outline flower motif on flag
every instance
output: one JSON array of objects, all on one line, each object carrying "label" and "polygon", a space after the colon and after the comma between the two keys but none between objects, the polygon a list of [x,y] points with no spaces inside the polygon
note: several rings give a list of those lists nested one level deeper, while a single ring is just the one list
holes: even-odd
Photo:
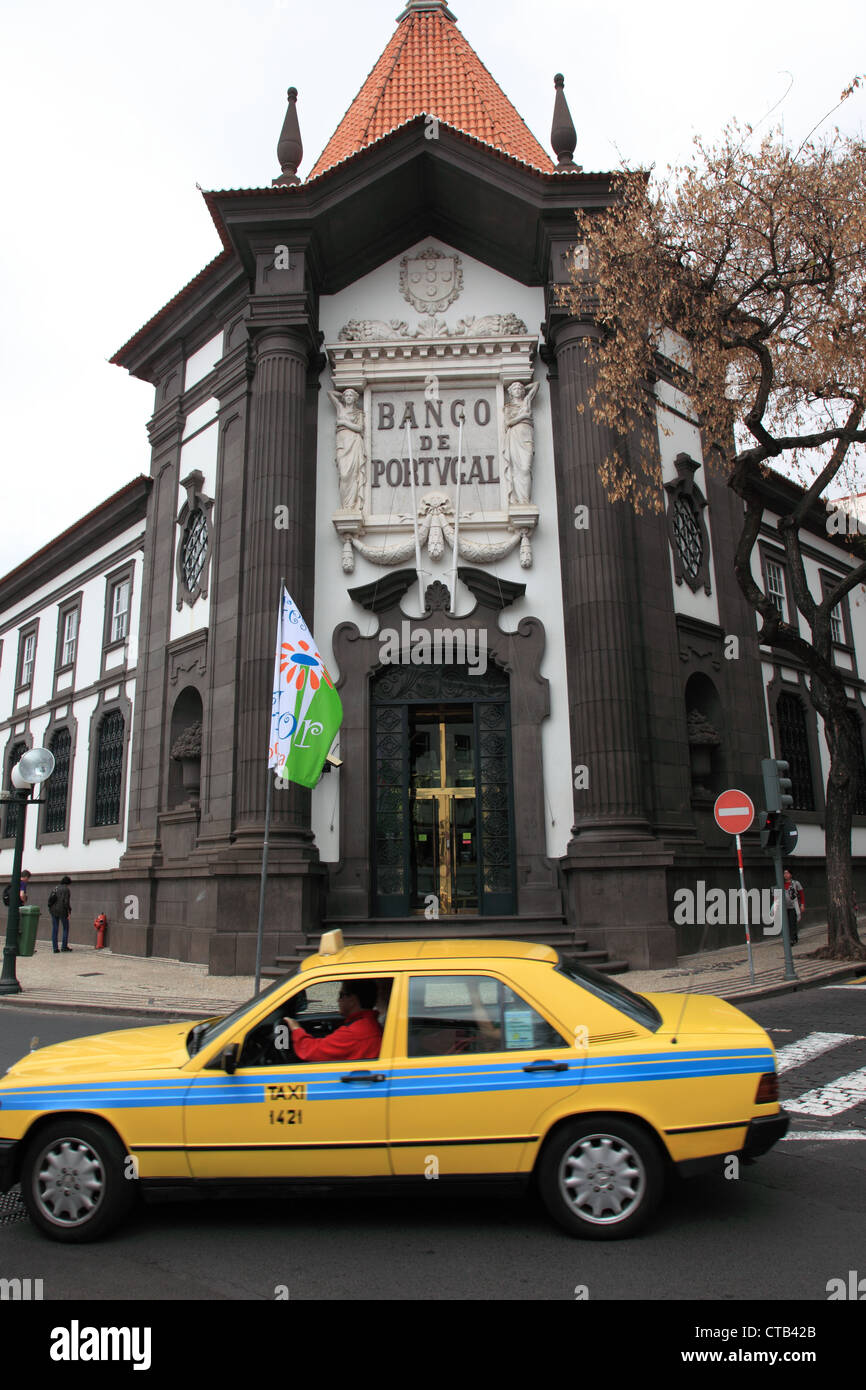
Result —
[{"label": "flower motif on flag", "polygon": [[331,689],[335,688],[318,651],[311,651],[309,644],[302,640],[298,640],[297,648],[291,643],[283,643],[281,647],[280,674],[284,676],[289,687],[294,683],[297,690],[303,690],[308,672],[312,691],[318,691],[322,679]]}]

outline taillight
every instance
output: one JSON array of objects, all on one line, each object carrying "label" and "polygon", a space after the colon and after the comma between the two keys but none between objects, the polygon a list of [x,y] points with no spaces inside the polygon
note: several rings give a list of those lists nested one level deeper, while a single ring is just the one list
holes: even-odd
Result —
[{"label": "taillight", "polygon": [[762,1074],[760,1079],[755,1099],[755,1104],[764,1104],[779,1101],[778,1077],[775,1072]]}]

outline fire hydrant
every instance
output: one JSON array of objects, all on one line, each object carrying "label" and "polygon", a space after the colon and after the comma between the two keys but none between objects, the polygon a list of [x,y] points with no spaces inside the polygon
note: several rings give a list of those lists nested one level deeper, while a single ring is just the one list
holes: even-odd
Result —
[{"label": "fire hydrant", "polygon": [[97,934],[97,939],[96,950],[105,948],[105,935],[107,927],[107,918],[104,913],[100,913],[96,917],[93,924]]}]

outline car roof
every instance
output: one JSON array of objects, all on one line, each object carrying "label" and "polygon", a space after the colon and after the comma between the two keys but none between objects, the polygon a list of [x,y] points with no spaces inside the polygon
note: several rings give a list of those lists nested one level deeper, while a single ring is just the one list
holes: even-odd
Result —
[{"label": "car roof", "polygon": [[300,971],[304,972],[323,967],[366,967],[387,963],[392,967],[408,968],[415,962],[434,963],[449,965],[470,961],[486,965],[504,959],[533,961],[556,965],[560,957],[555,949],[543,944],[504,940],[474,939],[455,940],[432,940],[417,942],[395,942],[350,946],[331,954],[310,956],[301,963]]}]

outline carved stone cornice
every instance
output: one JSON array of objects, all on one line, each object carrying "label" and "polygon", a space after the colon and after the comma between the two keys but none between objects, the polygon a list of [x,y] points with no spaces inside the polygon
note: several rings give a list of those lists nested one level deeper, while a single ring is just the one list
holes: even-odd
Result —
[{"label": "carved stone cornice", "polygon": [[448,377],[449,381],[476,378],[479,373],[502,380],[530,382],[538,343],[537,335],[526,334],[492,338],[434,337],[417,338],[396,336],[390,340],[339,342],[324,345],[337,391],[348,388],[361,389],[366,384],[423,381],[433,371]]},{"label": "carved stone cornice", "polygon": [[180,397],[176,396],[155,412],[147,426],[149,440],[154,450],[160,449],[173,442],[180,444],[186,417],[180,403]]}]

